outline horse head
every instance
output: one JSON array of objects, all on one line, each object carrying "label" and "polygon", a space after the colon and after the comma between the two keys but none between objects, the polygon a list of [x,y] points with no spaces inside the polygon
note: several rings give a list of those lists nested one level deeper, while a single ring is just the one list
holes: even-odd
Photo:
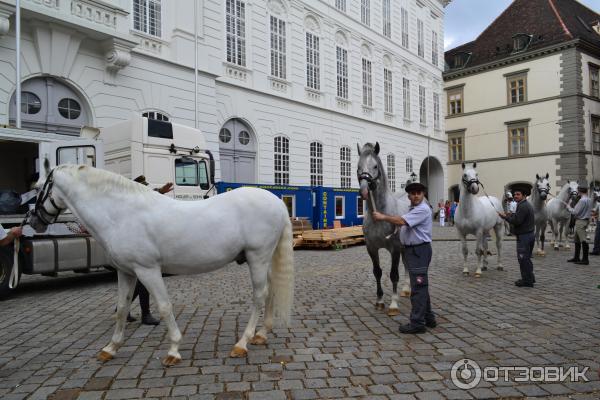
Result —
[{"label": "horse head", "polygon": [[542,200],[546,200],[547,197],[550,191],[549,175],[547,172],[545,176],[541,176],[538,174],[536,174],[535,188],[536,188],[539,195]]},{"label": "horse head", "polygon": [[37,193],[37,200],[34,208],[29,218],[29,225],[38,233],[44,232],[50,224],[55,223],[61,213],[67,208],[62,198],[61,190],[54,186],[55,180],[54,174],[57,168],[50,169],[49,162],[45,158],[44,165],[44,174],[41,174],[39,179],[35,186]]},{"label": "horse head", "polygon": [[512,192],[510,191],[506,191],[504,195],[504,200],[507,201],[511,201],[513,198]]},{"label": "horse head", "polygon": [[472,163],[472,168],[467,168],[463,162],[462,165],[463,173],[461,181],[467,191],[475,196],[479,190],[479,183],[478,175],[475,169],[476,167],[476,163]]},{"label": "horse head", "polygon": [[568,184],[569,188],[568,187],[569,193],[568,191],[570,200],[571,199],[575,199],[578,195],[578,181],[572,181],[568,180]]},{"label": "horse head", "polygon": [[359,158],[357,170],[357,175],[360,187],[360,192],[363,199],[367,200],[370,191],[375,191],[384,178],[384,174],[382,162],[378,155],[380,150],[379,142],[375,142],[377,144],[367,143],[361,148],[357,143]]}]

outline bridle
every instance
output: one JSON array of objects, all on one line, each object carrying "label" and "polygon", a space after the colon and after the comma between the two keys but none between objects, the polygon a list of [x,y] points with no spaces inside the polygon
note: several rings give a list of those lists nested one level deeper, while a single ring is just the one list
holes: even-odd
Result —
[{"label": "bridle", "polygon": [[[52,190],[54,183],[53,175],[54,171],[53,169],[48,176],[45,182],[40,194],[38,196],[32,215],[36,216],[43,223],[47,226],[56,222],[61,212],[67,208],[62,208],[58,206],[55,201],[52,197]],[[44,204],[48,199],[56,211],[52,213],[48,211]],[[49,219],[46,217],[50,217]]]},{"label": "bridle", "polygon": [[380,177],[380,173],[378,168],[377,172],[377,176],[373,177],[370,173],[366,172],[361,173],[358,177],[360,183],[361,180],[366,180],[368,184],[371,191],[375,190],[378,181]]},{"label": "bridle", "polygon": [[548,183],[546,187],[540,188],[538,185],[537,190],[539,195],[540,194],[545,193],[547,197],[549,195],[551,187],[552,186]]},{"label": "bridle", "polygon": [[474,178],[467,180],[463,175],[463,179],[462,177],[461,181],[466,186],[464,187],[468,189],[470,185],[475,184],[483,186],[479,180],[478,178]]}]

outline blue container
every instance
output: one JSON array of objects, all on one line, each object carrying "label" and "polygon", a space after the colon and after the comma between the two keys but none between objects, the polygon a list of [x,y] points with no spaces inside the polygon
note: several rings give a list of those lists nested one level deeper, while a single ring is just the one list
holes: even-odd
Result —
[{"label": "blue container", "polygon": [[216,183],[217,192],[221,193],[241,187],[255,187],[267,190],[279,197],[286,203],[291,216],[302,218],[307,218],[312,221],[313,229],[320,229],[333,228],[335,220],[339,220],[342,226],[349,226],[362,225],[363,219],[364,201],[360,198],[359,189],[342,189],[317,186],[313,187],[303,186],[246,184],[222,182]]}]

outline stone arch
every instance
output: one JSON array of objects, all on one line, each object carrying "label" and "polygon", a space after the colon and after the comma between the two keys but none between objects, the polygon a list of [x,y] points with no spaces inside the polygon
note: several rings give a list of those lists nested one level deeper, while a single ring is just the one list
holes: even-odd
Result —
[{"label": "stone arch", "polygon": [[428,189],[428,199],[431,204],[436,204],[444,199],[445,195],[444,190],[444,172],[441,164],[439,160],[432,156],[428,156],[422,162],[419,171],[419,178],[420,182],[426,185]]},{"label": "stone arch", "polygon": [[258,145],[256,133],[249,123],[240,118],[231,118],[223,124],[218,136],[221,173],[221,179],[226,182],[245,183],[257,183],[257,172],[256,157]]}]

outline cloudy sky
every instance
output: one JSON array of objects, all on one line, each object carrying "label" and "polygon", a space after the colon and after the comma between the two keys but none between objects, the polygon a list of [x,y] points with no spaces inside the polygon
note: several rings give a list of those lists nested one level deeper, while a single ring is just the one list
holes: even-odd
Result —
[{"label": "cloudy sky", "polygon": [[[508,7],[512,0],[453,0],[446,9],[445,30],[445,50],[450,49],[473,40],[505,9]],[[582,3],[599,13],[600,13],[600,0],[578,0]]]}]

